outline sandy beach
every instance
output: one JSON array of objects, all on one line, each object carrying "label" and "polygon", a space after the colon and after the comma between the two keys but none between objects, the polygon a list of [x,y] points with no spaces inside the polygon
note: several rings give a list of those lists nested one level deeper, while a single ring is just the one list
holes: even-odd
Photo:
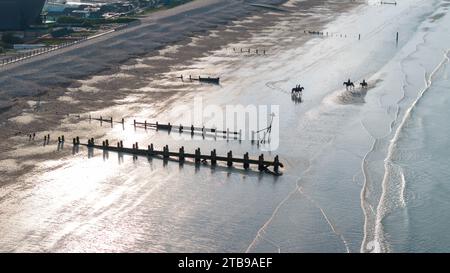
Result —
[{"label": "sandy beach", "polygon": [[[447,200],[428,193],[436,190],[431,181],[436,180],[430,166],[419,175],[409,168],[436,136],[440,145],[446,144],[446,133],[431,135],[422,121],[432,116],[435,124],[445,123],[446,118],[431,110],[436,100],[440,109],[445,109],[449,41],[444,34],[448,32],[448,1],[399,1],[398,5],[382,5],[377,1],[244,1],[198,0],[182,6],[153,14],[126,30],[3,69],[0,73],[2,100],[0,158],[0,251],[9,252],[386,252],[417,250],[443,250],[445,244],[429,245],[425,239],[411,244],[412,236],[428,234],[421,220],[433,216],[435,230],[441,230],[441,215],[420,211],[429,200]],[[259,106],[278,113],[273,120],[273,141],[268,145],[257,146],[246,138],[241,141],[166,132],[133,127],[133,120],[190,124],[198,99],[203,106],[202,119],[197,125],[226,127],[223,117],[210,115],[231,106]],[[77,136],[84,142],[90,137],[115,144],[122,139],[127,148],[139,141],[140,148],[152,144],[159,149],[167,144],[173,150],[183,146],[187,151],[216,149],[218,154],[225,155],[230,150],[239,158],[247,152],[253,157],[263,154],[267,159],[279,155],[284,165],[281,177],[235,167],[185,164],[148,157],[138,157],[71,146],[71,138]],[[179,75],[220,77],[220,85],[192,82]],[[292,97],[290,89],[299,84],[305,87],[301,102]],[[88,119],[88,115],[126,121],[112,124]],[[355,89],[346,89],[342,83],[350,78],[355,82]],[[256,3],[277,5],[278,10],[250,5]],[[444,162],[446,153],[426,155]],[[57,144],[56,137],[64,134],[70,142]],[[436,164],[441,182],[447,173]],[[369,83],[367,90],[359,87],[362,79]],[[42,137],[51,133],[51,141],[45,144]],[[425,186],[420,184],[422,175],[430,182]],[[247,129],[247,124],[237,124],[236,130]],[[37,136],[31,141],[27,135],[34,132]]]},{"label": "sandy beach", "polygon": [[[3,98],[1,102],[1,138],[14,137],[10,141],[18,140],[17,136],[26,136],[33,133],[50,131],[59,126],[63,120],[72,115],[77,117],[98,109],[106,109],[113,105],[119,105],[134,92],[140,93],[147,86],[147,82],[153,81],[151,93],[144,98],[150,102],[158,101],[158,108],[162,111],[174,102],[170,98],[175,97],[183,92],[183,83],[176,82],[167,87],[167,73],[177,67],[181,68],[186,67],[197,58],[208,56],[209,52],[220,49],[225,45],[251,37],[252,30],[265,25],[270,25],[272,20],[284,16],[286,12],[275,13],[270,9],[252,6],[245,1],[198,0],[172,9],[161,11],[141,19],[138,25],[78,45],[3,68],[0,75],[2,83],[0,90]],[[315,1],[303,1],[300,6],[305,12],[321,5]],[[250,20],[245,26],[234,23],[250,16],[257,16],[257,22]],[[327,21],[310,19],[313,24],[308,27],[318,29]],[[15,150],[11,142],[2,142],[0,146],[3,151]],[[344,10],[354,4],[338,3],[335,8],[336,12]],[[276,6],[285,1],[270,0],[257,2]],[[233,31],[227,29],[228,24],[235,27]],[[263,13],[268,18],[260,18]]]}]

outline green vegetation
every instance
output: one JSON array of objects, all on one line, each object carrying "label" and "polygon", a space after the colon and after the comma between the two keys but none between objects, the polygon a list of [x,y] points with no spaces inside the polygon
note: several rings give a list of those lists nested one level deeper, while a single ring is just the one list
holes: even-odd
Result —
[{"label": "green vegetation", "polygon": [[23,40],[20,38],[16,36],[12,33],[6,33],[4,34],[3,35],[1,41],[5,46],[5,47],[9,48],[13,46],[12,45],[16,44],[20,44],[23,43]]},{"label": "green vegetation", "polygon": [[67,41],[60,39],[44,39],[46,40],[42,40],[41,43],[47,45],[45,46],[59,45]]},{"label": "green vegetation", "polygon": [[56,38],[60,37],[67,36],[73,33],[74,31],[70,29],[64,28],[60,28],[62,29],[58,29],[51,32],[52,37]]},{"label": "green vegetation", "polygon": [[153,13],[159,11],[168,9],[184,4],[195,0],[166,0],[162,5],[155,7],[150,7],[146,9],[142,12],[138,14],[137,15],[137,16],[141,16]]},{"label": "green vegetation", "polygon": [[169,0],[167,1],[163,1],[165,2],[165,6],[169,8],[170,8],[180,5],[185,4],[185,3],[193,1],[194,0]]},{"label": "green vegetation", "polygon": [[62,16],[57,18],[57,23],[61,25],[75,25],[85,27],[92,27],[104,24],[126,24],[132,22],[136,20],[135,18],[123,17],[116,18],[110,19],[99,18],[93,19],[84,18],[80,18],[68,16]]}]

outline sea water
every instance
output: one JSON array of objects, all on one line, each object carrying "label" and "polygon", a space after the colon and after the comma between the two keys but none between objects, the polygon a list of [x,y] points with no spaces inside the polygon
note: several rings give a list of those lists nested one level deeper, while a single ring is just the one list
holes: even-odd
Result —
[{"label": "sea water", "polygon": [[[276,177],[236,169],[183,166],[175,162],[165,163],[157,159],[138,158],[97,151],[89,159],[86,151],[80,148],[80,153],[62,152],[51,146],[38,148],[51,152],[52,158],[38,162],[16,162],[14,151],[8,164],[17,169],[30,164],[38,165],[31,172],[0,188],[0,250],[5,251],[119,251],[156,252],[161,251],[214,252],[219,251],[282,252],[437,251],[445,251],[445,190],[448,161],[446,157],[446,125],[448,100],[447,59],[445,55],[448,46],[448,1],[413,1],[398,1],[398,6],[378,5],[372,1],[329,22],[323,29],[329,36],[304,38],[302,33],[309,25],[300,19],[303,15],[300,1],[291,1],[287,7],[296,7],[296,12],[286,16],[267,32],[257,31],[240,45],[254,47],[264,44],[272,52],[263,58],[232,58],[221,51],[195,60],[185,70],[223,76],[222,86],[187,86],[181,95],[168,102],[144,101],[153,95],[154,83],[125,99],[126,103],[106,109],[98,109],[98,115],[121,115],[131,119],[151,119],[179,124],[185,120],[186,114],[173,111],[176,105],[191,105],[193,98],[201,95],[204,105],[275,105],[280,108],[276,123],[279,133],[279,148],[265,156],[272,157],[278,154],[285,165],[283,177]],[[126,147],[138,140],[142,147],[154,142],[155,146],[185,147],[187,151],[216,149],[219,155],[231,150],[240,156],[247,151],[257,156],[262,151],[247,142],[204,140],[196,135],[193,139],[171,138],[165,132],[100,127],[94,123],[64,124],[58,133],[89,134],[104,139],[124,139]],[[365,77],[371,86],[366,95],[351,103],[339,101],[344,90],[341,82],[350,77],[357,83]],[[289,89],[299,83],[306,87],[303,104],[294,104]],[[327,7],[318,7],[310,12],[316,20],[326,20]],[[166,87],[171,90],[174,81],[167,80]],[[398,31],[400,35],[399,43],[394,40]]]}]

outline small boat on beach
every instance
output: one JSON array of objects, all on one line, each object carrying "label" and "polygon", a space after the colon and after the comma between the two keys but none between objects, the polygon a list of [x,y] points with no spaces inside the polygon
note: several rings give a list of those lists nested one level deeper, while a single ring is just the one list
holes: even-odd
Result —
[{"label": "small boat on beach", "polygon": [[200,77],[198,78],[199,82],[201,82],[214,84],[218,84],[220,83],[220,79],[219,77],[215,78],[207,77]]},{"label": "small boat on beach", "polygon": [[[207,77],[203,77],[199,76],[198,78],[195,78],[190,75],[189,74],[188,80],[192,82],[193,81],[197,81],[205,83],[214,84],[220,85],[220,79],[219,77],[215,78]],[[182,74],[179,78],[183,81],[184,81],[184,77]]]}]

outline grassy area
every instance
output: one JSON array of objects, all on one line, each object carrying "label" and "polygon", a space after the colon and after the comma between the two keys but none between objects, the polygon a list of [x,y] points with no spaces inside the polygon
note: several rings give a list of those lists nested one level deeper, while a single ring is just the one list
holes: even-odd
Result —
[{"label": "grassy area", "polygon": [[158,7],[154,8],[148,8],[146,9],[142,12],[136,15],[136,17],[141,17],[158,11],[165,10],[181,5],[189,2],[196,1],[194,0],[179,0],[177,1],[173,1],[171,4],[167,5],[162,5]]},{"label": "grassy area", "polygon": [[93,19],[79,18],[67,16],[62,16],[57,19],[57,24],[62,25],[74,25],[86,27],[90,27],[97,26],[105,24],[125,24],[130,23],[136,20],[135,18],[129,17],[122,17],[110,19],[99,18]]},{"label": "grassy area", "polygon": [[41,43],[47,45],[45,46],[59,45],[67,41],[60,39],[55,39],[51,38],[53,39],[46,39],[41,41]]}]

